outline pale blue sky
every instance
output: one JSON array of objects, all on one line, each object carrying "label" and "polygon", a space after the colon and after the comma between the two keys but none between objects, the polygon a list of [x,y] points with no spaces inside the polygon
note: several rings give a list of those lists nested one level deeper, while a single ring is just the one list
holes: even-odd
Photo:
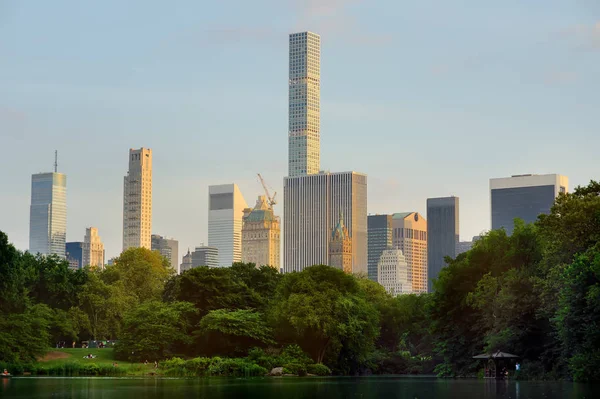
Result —
[{"label": "pale blue sky", "polygon": [[595,0],[413,1],[308,0],[202,1],[52,1],[0,0],[0,205],[0,227],[21,250],[28,247],[30,174],[52,170],[54,148],[59,150],[59,169],[68,175],[68,241],[82,240],[86,226],[98,226],[110,258],[121,250],[122,189],[129,147],[151,147],[154,158],[153,232],[180,239],[180,252],[207,240],[207,185],[237,182],[250,205],[262,191],[254,173],[260,172],[282,198],[282,181],[287,172],[287,34],[308,29],[321,35],[321,168],[333,171],[355,170],[369,174],[369,213],[388,213],[414,210],[424,212],[426,197],[456,195],[461,201],[461,238],[468,239],[490,226],[488,179],[524,173],[560,173],[569,176],[571,187],[600,177],[600,2]]}]

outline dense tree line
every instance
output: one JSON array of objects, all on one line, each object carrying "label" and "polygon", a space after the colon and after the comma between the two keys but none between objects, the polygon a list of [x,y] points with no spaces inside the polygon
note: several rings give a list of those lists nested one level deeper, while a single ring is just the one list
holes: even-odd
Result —
[{"label": "dense tree line", "polygon": [[558,197],[550,213],[529,226],[517,221],[511,237],[502,230],[489,232],[469,251],[447,261],[431,294],[390,297],[379,284],[323,265],[312,266],[299,273],[280,274],[270,267],[238,263],[229,268],[197,267],[176,276],[167,261],[157,253],[143,249],[128,249],[111,265],[102,270],[70,270],[67,263],[54,257],[37,257],[16,250],[0,232],[0,361],[29,362],[44,353],[53,342],[89,339],[119,339],[115,353],[121,358],[136,361],[169,359],[171,369],[206,375],[225,375],[236,367],[246,369],[252,365],[254,372],[285,361],[289,370],[344,374],[369,373],[433,373],[445,376],[474,375],[483,365],[472,359],[472,355],[500,350],[521,356],[523,378],[572,378],[580,380],[600,380],[600,183],[593,182],[570,193]]}]

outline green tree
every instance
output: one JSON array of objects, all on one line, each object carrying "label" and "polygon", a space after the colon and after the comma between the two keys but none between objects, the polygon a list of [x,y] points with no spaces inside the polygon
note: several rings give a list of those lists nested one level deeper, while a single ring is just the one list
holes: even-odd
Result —
[{"label": "green tree", "polygon": [[253,347],[262,347],[272,344],[276,344],[272,337],[272,331],[266,324],[261,314],[252,310],[234,310],[220,309],[211,311],[201,319],[198,330],[193,333],[197,336],[200,350],[203,355],[214,356],[212,355],[232,356],[245,354]]},{"label": "green tree", "polygon": [[0,359],[7,362],[15,363],[36,361],[36,358],[46,353],[49,347],[50,339],[50,329],[53,318],[52,310],[48,306],[41,304],[28,306],[23,312],[19,312],[4,314],[0,314]]},{"label": "green tree", "polygon": [[570,372],[576,381],[600,381],[600,243],[597,243],[585,253],[576,257],[575,261],[565,269],[561,277],[561,287],[558,312],[555,319],[559,336],[562,342],[562,356],[567,360]]},{"label": "green tree", "polygon": [[107,268],[107,277],[110,276],[110,281],[121,280],[126,291],[136,297],[139,302],[160,299],[164,289],[165,284],[168,279],[174,272],[166,258],[162,257],[158,251],[152,251],[145,248],[131,248],[124,251],[119,257],[115,259],[114,266]]},{"label": "green tree", "polygon": [[364,295],[354,277],[334,268],[323,265],[315,265],[307,268],[301,272],[284,275],[277,289],[271,312],[271,317],[281,340],[296,343],[312,356],[317,363],[322,363],[327,352],[330,359],[336,359],[340,353],[344,355],[343,363],[348,364],[347,357],[352,357],[360,361],[367,350],[371,350],[378,333],[378,314],[376,309],[364,299]]},{"label": "green tree", "polygon": [[151,360],[161,360],[173,355],[173,348],[179,345],[185,345],[191,342],[191,317],[197,312],[192,303],[182,302],[165,303],[160,301],[147,301],[128,312],[125,316],[123,330],[115,350],[118,358],[134,361]]}]

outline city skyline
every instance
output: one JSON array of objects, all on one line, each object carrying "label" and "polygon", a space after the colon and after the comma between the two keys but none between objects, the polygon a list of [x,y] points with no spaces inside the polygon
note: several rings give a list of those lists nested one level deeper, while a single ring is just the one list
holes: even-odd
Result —
[{"label": "city skyline", "polygon": [[[249,33],[224,39],[218,24],[210,26],[223,50],[208,64],[186,51],[166,57],[137,53],[121,58],[106,50],[123,51],[133,41],[148,45],[157,37],[144,24],[135,37],[122,30],[125,24],[116,20],[116,29],[94,47],[95,54],[110,63],[99,71],[86,51],[73,60],[63,52],[46,53],[25,28],[31,5],[13,3],[5,14],[7,23],[0,26],[1,36],[17,38],[2,48],[7,60],[0,87],[7,96],[0,106],[0,128],[4,151],[0,160],[3,170],[11,170],[0,199],[0,225],[19,249],[27,249],[28,175],[50,169],[48,148],[61,150],[61,168],[69,177],[67,242],[81,240],[79,231],[90,225],[99,226],[109,259],[121,251],[123,149],[143,146],[155,149],[153,232],[179,238],[183,249],[207,241],[206,190],[209,185],[234,180],[248,199],[261,193],[253,174],[260,171],[279,193],[288,164],[285,138],[287,86],[280,86],[287,70],[287,34],[302,28],[317,32],[323,37],[321,112],[321,168],[362,171],[369,176],[369,213],[392,213],[399,209],[412,209],[425,215],[427,197],[457,195],[468,214],[461,218],[461,241],[490,228],[488,178],[524,173],[561,173],[569,176],[571,188],[597,177],[598,163],[592,150],[600,144],[592,111],[599,102],[591,89],[598,78],[590,69],[598,63],[598,54],[591,50],[585,34],[568,36],[570,31],[589,32],[598,19],[583,8],[552,3],[540,11],[544,21],[532,34],[516,15],[533,16],[527,6],[516,6],[513,16],[501,5],[495,14],[517,19],[511,35],[522,35],[479,60],[470,58],[474,52],[493,48],[496,25],[466,20],[448,7],[446,15],[458,17],[455,23],[469,36],[462,47],[452,44],[452,55],[433,56],[433,41],[426,38],[417,46],[404,46],[402,63],[395,62],[388,47],[401,43],[401,37],[416,37],[424,28],[410,21],[395,32],[382,32],[391,41],[373,44],[373,26],[367,23],[368,16],[384,7],[391,17],[398,10],[393,4],[349,7],[341,4],[334,14],[359,16],[357,34],[347,35],[324,28],[336,18],[328,14],[321,23],[310,10],[281,10],[285,22],[275,27],[266,18],[255,20],[257,28],[232,20],[233,32]],[[399,146],[428,149],[431,161],[416,174],[399,177],[389,161]],[[36,29],[45,29],[48,48],[65,48],[61,30],[72,24],[90,24],[90,16],[86,13],[55,30],[51,19],[41,20]],[[243,69],[233,62],[248,51],[259,52],[258,62]],[[426,14],[425,6],[411,5],[402,14],[417,21]],[[238,108],[239,117],[227,119],[233,92],[246,106]],[[31,67],[42,53],[48,65],[43,72],[32,73]],[[172,15],[163,15],[166,35],[177,33]],[[461,43],[459,31],[442,24],[451,43]],[[540,63],[522,63],[519,57],[533,50]],[[421,154],[402,153],[407,165],[423,159]],[[215,149],[201,158],[193,157],[203,143]],[[101,39],[73,26],[87,43]],[[56,7],[41,5],[37,12],[56,16]],[[513,70],[507,50],[513,50],[520,69]],[[234,146],[249,135],[266,139]],[[519,148],[541,148],[522,157]],[[182,54],[193,58],[184,60],[189,66],[180,71]],[[540,43],[556,34],[558,39],[540,47]],[[486,16],[479,8],[468,12]],[[371,79],[351,79],[363,74]],[[178,78],[188,76],[185,86]],[[25,151],[23,136],[30,142]],[[273,153],[264,159],[255,155]],[[266,9],[259,3],[256,13]],[[568,131],[570,140],[560,139]],[[135,7],[125,4],[124,12]],[[252,126],[258,116],[262,123]],[[211,83],[200,77],[211,76]]]}]

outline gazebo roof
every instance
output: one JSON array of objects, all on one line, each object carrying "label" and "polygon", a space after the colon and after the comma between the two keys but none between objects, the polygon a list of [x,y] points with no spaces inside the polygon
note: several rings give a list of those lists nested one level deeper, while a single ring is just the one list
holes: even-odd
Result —
[{"label": "gazebo roof", "polygon": [[475,359],[488,359],[509,358],[518,358],[521,356],[514,355],[509,353],[498,351],[493,353],[487,354],[483,354],[475,356],[472,357]]}]

